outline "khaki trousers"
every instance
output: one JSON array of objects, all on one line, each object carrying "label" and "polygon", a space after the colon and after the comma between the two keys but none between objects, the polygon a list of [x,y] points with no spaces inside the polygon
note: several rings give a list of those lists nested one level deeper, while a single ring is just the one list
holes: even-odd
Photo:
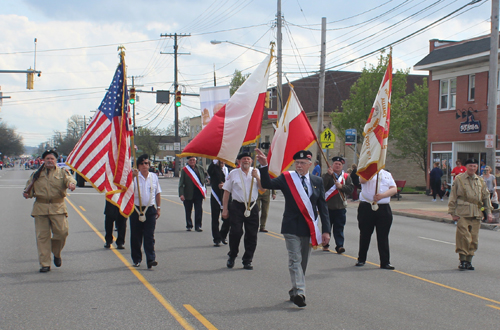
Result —
[{"label": "khaki trousers", "polygon": [[68,233],[68,223],[66,215],[62,214],[55,215],[39,215],[35,216],[35,226],[37,241],[37,246],[39,257],[39,262],[41,267],[50,267],[51,261],[51,253],[53,253],[55,257],[60,258],[61,256],[61,252],[65,244]]},{"label": "khaki trousers", "polygon": [[481,224],[481,220],[474,217],[460,217],[457,222],[456,237],[456,253],[458,253],[461,261],[471,261],[474,254],[478,247],[478,237],[479,231]]}]

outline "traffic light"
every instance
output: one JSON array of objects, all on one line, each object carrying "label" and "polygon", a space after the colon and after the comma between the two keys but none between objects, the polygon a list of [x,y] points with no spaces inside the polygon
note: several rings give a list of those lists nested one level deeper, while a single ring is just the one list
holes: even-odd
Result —
[{"label": "traffic light", "polygon": [[265,103],[265,108],[270,108],[270,91],[268,91],[266,92]]},{"label": "traffic light", "polygon": [[130,88],[130,94],[129,103],[131,104],[135,104],[136,100],[136,92],[135,88]]},{"label": "traffic light", "polygon": [[32,90],[34,85],[34,72],[28,72],[27,75],[27,89]]},{"label": "traffic light", "polygon": [[181,91],[177,90],[175,96],[176,94],[175,99],[175,105],[176,107],[180,107],[182,103],[181,102]]}]

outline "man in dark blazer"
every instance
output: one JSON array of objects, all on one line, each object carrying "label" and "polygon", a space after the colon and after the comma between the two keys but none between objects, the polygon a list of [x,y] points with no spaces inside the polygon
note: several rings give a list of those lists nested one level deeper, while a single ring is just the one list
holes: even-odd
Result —
[{"label": "man in dark blazer", "polygon": [[196,157],[191,156],[187,157],[188,161],[188,165],[181,171],[179,182],[179,196],[184,205],[186,218],[186,225],[187,231],[191,231],[193,227],[193,224],[191,216],[193,205],[195,210],[195,229],[198,233],[202,231],[202,204],[205,197],[206,191],[204,193],[200,190],[200,186],[205,190],[205,185],[206,173],[202,166],[198,165]]},{"label": "man in dark blazer", "polygon": [[[325,199],[325,192],[322,178],[308,174],[312,163],[312,156],[311,152],[303,150],[296,153],[294,157],[296,171],[285,172],[275,179],[271,179],[268,172],[266,155],[261,150],[256,149],[258,162],[262,165],[260,169],[261,182],[262,188],[282,190],[285,200],[285,208],[282,223],[281,232],[284,236],[289,258],[289,270],[293,289],[289,290],[290,300],[300,307],[306,306],[305,299],[305,274],[308,261],[311,251],[311,243],[321,244],[325,245],[329,243],[330,237],[330,224],[327,205]],[[315,238],[320,236],[320,232],[312,233],[309,227],[312,216],[317,219],[318,213],[321,220],[321,243]],[[306,209],[309,205],[315,215],[310,214]],[[309,197],[309,201],[302,199],[300,195]]]}]

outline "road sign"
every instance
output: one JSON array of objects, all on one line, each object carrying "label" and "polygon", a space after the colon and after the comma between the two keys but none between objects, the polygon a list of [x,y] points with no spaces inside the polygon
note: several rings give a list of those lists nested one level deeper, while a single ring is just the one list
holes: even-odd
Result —
[{"label": "road sign", "polygon": [[320,138],[320,142],[323,143],[332,143],[332,146],[335,141],[335,134],[328,128],[326,128],[321,134]]},{"label": "road sign", "polygon": [[347,145],[351,145],[356,143],[356,129],[346,129],[345,144]]},{"label": "road sign", "polygon": [[333,149],[334,147],[334,143],[322,143],[322,149]]},{"label": "road sign", "polygon": [[493,134],[485,134],[485,148],[494,148],[495,146],[495,135]]}]

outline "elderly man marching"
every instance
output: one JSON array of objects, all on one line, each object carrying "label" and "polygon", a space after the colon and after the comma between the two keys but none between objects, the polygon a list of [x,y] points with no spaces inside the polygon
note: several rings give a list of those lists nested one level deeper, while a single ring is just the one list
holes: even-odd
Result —
[{"label": "elderly man marching", "polygon": [[67,170],[57,167],[57,161],[58,153],[52,150],[46,150],[42,156],[44,163],[37,171],[33,173],[27,183],[23,194],[24,198],[36,198],[31,215],[35,220],[35,226],[40,267],[40,272],[44,273],[50,271],[51,252],[54,256],[54,266],[59,267],[62,265],[61,252],[65,244],[68,233],[67,209],[64,200],[66,193],[66,189],[73,191],[76,187],[76,181]]},{"label": "elderly man marching", "polygon": [[481,209],[483,206],[490,222],[492,220],[490,195],[486,185],[482,178],[476,174],[479,162],[475,159],[469,159],[465,162],[466,172],[461,173],[456,176],[451,189],[448,206],[448,213],[452,215],[453,220],[457,221],[456,238],[456,251],[459,255],[460,263],[458,267],[461,270],[475,270],[471,263],[473,257],[478,246],[478,237],[482,216]]},{"label": "elderly man marching", "polygon": [[[311,245],[317,246],[321,244],[326,245],[330,239],[330,225],[322,177],[310,175],[309,170],[312,164],[312,155],[310,151],[302,150],[296,153],[293,157],[296,171],[286,171],[276,178],[271,180],[268,171],[266,155],[260,150],[256,149],[258,160],[262,166],[260,169],[262,186],[267,189],[278,189],[282,191],[285,199],[285,206],[282,223],[281,232],[284,236],[289,260],[289,270],[292,284],[292,288],[289,292],[290,300],[299,307],[306,307],[305,284],[305,274],[309,257],[311,253]],[[322,226],[321,231],[318,227],[318,214],[321,219]]]},{"label": "elderly man marching", "polygon": [[[252,159],[249,153],[244,152],[237,156],[241,168],[234,169],[230,172],[222,188],[224,190],[222,206],[223,204],[222,219],[230,218],[229,244],[230,250],[228,254],[227,268],[233,268],[235,260],[238,254],[240,241],[243,234],[243,225],[245,233],[244,242],[245,252],[242,258],[243,268],[249,271],[253,269],[252,263],[254,254],[257,244],[257,239],[259,224],[259,210],[256,202],[258,195],[258,190],[262,188],[258,171],[252,167]],[[233,200],[229,202],[230,193]]]},{"label": "elderly man marching", "polygon": [[[347,206],[346,195],[352,193],[354,189],[354,186],[351,178],[348,173],[344,173],[343,169],[344,159],[338,156],[332,158],[333,163],[328,169],[326,173],[322,176],[325,189],[325,196],[327,203],[329,216],[335,242],[336,243],[335,250],[339,255],[345,252],[344,243],[344,229],[346,222],[346,208]],[[329,245],[325,245],[323,248],[324,251],[329,251]]]}]

